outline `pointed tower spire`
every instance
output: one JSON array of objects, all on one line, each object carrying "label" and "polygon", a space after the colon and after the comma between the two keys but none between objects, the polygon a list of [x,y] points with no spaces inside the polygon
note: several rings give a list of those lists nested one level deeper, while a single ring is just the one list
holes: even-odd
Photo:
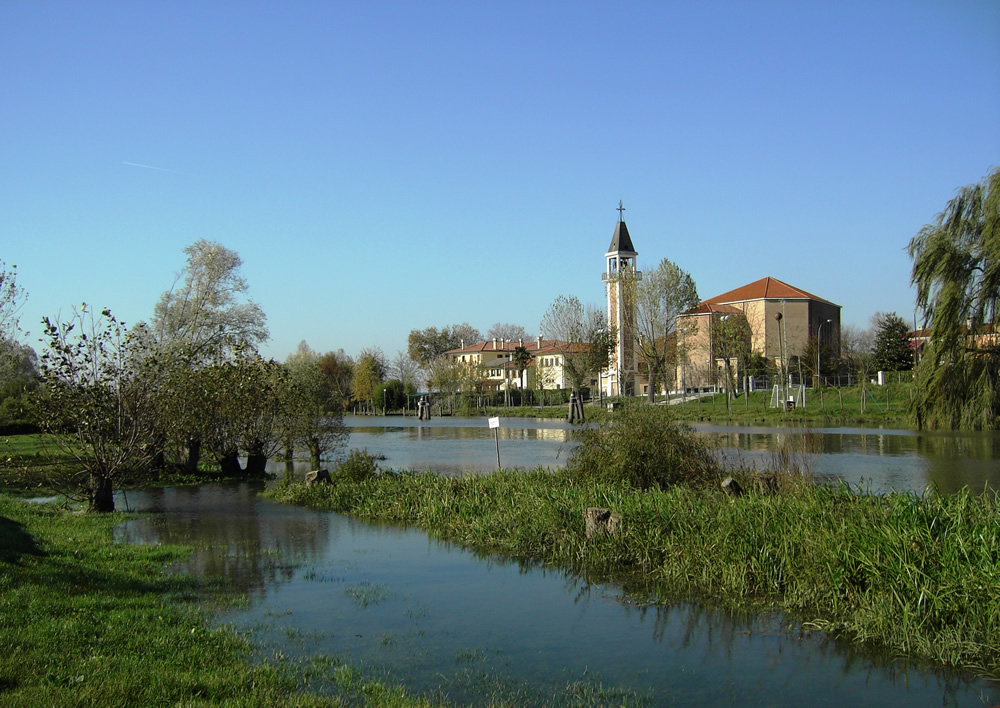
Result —
[{"label": "pointed tower spire", "polygon": [[637,255],[633,245],[626,225],[623,219],[623,213],[625,209],[620,199],[618,208],[619,216],[608,251],[608,253],[620,253],[626,255]]}]

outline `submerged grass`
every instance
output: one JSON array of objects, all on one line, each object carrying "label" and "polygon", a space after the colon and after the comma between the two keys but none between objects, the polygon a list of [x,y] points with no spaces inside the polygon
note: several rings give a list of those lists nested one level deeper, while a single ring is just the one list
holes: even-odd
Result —
[{"label": "submerged grass", "polygon": [[166,573],[165,566],[188,553],[180,547],[118,545],[112,541],[111,528],[122,519],[113,515],[83,515],[50,506],[30,505],[0,494],[0,676],[0,704],[6,706],[199,705],[222,704],[236,706],[329,705],[426,706],[431,704],[382,683],[370,681],[342,661],[322,674],[338,695],[323,698],[303,691],[306,680],[316,678],[318,668],[280,660],[271,664],[252,663],[252,648],[246,638],[225,627],[212,628],[204,604],[212,589],[189,576]]},{"label": "submerged grass", "polygon": [[[996,494],[917,495],[896,493],[878,497],[847,488],[814,485],[798,476],[781,479],[776,492],[742,479],[749,492],[734,499],[715,487],[671,486],[640,491],[626,484],[582,480],[566,471],[502,471],[455,479],[430,474],[390,473],[358,482],[336,477],[331,485],[280,485],[269,494],[280,501],[341,512],[367,519],[419,526],[434,535],[491,554],[571,569],[593,580],[613,580],[654,599],[699,598],[743,608],[780,608],[801,619],[805,625],[900,653],[997,677],[1000,671],[1000,499]],[[586,538],[583,512],[595,505],[622,514],[619,532]]]}]

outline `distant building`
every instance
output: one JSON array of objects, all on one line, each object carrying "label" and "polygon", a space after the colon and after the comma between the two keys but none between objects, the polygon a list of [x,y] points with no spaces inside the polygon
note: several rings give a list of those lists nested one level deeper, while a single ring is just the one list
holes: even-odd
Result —
[{"label": "distant building", "polygon": [[[818,338],[823,351],[829,351],[834,358],[840,355],[840,306],[773,277],[766,277],[704,301],[694,309],[677,318],[676,336],[680,354],[676,372],[675,385],[678,389],[705,389],[719,385],[726,365],[725,354],[720,356],[718,337],[713,337],[713,332],[730,317],[744,317],[750,333],[750,351],[762,353],[780,371],[798,372],[801,356],[807,350],[810,339]],[[816,365],[807,361],[805,368],[811,372]],[[736,367],[738,362],[730,358],[729,367]],[[743,374],[737,371],[734,375],[739,379]]]},{"label": "distant building", "polygon": [[[559,340],[546,340],[539,337],[535,340],[517,341],[495,339],[478,342],[447,351],[445,355],[451,364],[465,367],[481,382],[483,390],[538,389],[554,390],[570,387],[565,367],[566,357],[579,352],[584,345],[580,343],[571,343]],[[519,367],[514,359],[515,349],[523,346],[532,359],[522,372]]]}]

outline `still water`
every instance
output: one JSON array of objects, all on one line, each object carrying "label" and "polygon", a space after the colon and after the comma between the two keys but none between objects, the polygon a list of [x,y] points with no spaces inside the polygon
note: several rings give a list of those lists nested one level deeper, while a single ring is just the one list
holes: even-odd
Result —
[{"label": "still water", "polygon": [[[274,504],[257,498],[260,487],[240,484],[130,492],[129,505],[154,514],[121,525],[116,532],[123,542],[188,544],[196,550],[181,570],[226,579],[233,591],[249,597],[246,607],[221,615],[220,621],[250,632],[265,658],[278,652],[304,660],[335,656],[417,692],[466,705],[501,697],[517,704],[561,704],[572,698],[587,704],[711,705],[736,702],[752,705],[988,705],[1000,703],[1000,686],[973,677],[912,666],[796,629],[801,625],[778,616],[740,616],[694,604],[650,605],[612,585],[595,585],[576,575],[479,556],[414,530],[366,524],[341,516]],[[952,434],[842,428],[801,430],[705,425],[695,428],[735,464],[767,466],[782,449],[793,448],[798,463],[820,479],[841,479],[879,491],[892,488],[919,492],[932,484],[948,492],[964,486],[1000,488],[1000,437],[994,434]],[[454,474],[487,472],[501,467],[563,467],[576,442],[574,428],[561,421],[505,419],[495,432],[485,419],[441,418],[422,423],[412,418],[346,418],[351,446],[383,456],[382,467]],[[314,691],[332,691],[320,675],[312,683]]]},{"label": "still water", "polygon": [[[966,486],[978,491],[987,487],[1000,491],[1000,432],[926,432],[873,428],[788,428],[701,424],[692,427],[707,438],[729,462],[762,468],[773,464],[773,457],[786,447],[796,451],[796,461],[803,470],[823,480],[841,480],[879,493],[891,489],[921,493],[930,486],[948,494]],[[494,470],[498,466],[497,451],[499,447],[500,466],[530,469],[540,466],[552,468],[563,467],[577,442],[575,429],[564,421],[502,418],[499,430],[490,430],[486,418],[441,417],[423,423],[412,417],[370,417],[346,416],[345,423],[351,433],[349,446],[385,456],[382,467],[394,469],[428,470],[451,475]]]},{"label": "still water", "polygon": [[[472,706],[500,696],[517,705],[559,705],[574,700],[584,705],[790,705],[833,706],[935,705],[974,706],[1000,704],[1000,685],[973,677],[916,667],[801,631],[779,616],[740,616],[692,604],[657,606],[624,595],[616,586],[592,584],[567,572],[527,567],[476,554],[410,529],[365,524],[340,515],[274,504],[257,498],[261,486],[238,484],[129,492],[129,506],[153,514],[121,524],[115,531],[120,542],[186,544],[196,549],[180,570],[228,579],[232,591],[248,596],[246,607],[221,614],[219,621],[250,632],[265,659],[279,652],[291,658],[339,657],[376,678],[383,675],[415,692]],[[310,687],[322,693],[334,690],[319,672]]]}]

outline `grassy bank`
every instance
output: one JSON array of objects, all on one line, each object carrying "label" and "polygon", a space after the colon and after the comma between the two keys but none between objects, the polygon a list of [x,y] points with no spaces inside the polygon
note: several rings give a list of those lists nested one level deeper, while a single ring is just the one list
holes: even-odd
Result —
[{"label": "grassy bank", "polygon": [[[913,657],[1000,677],[1000,498],[963,493],[948,497],[906,495],[872,496],[786,478],[775,492],[768,492],[743,479],[751,492],[733,499],[714,486],[697,489],[683,485],[639,491],[629,486],[598,481],[582,482],[570,473],[506,472],[455,479],[426,474],[392,473],[361,481],[338,478],[328,486],[281,485],[270,494],[280,501],[355,515],[360,518],[418,526],[438,536],[484,552],[579,571],[592,580],[615,580],[639,596],[663,600],[686,597],[746,608],[781,608],[808,626]],[[596,505],[622,515],[619,531],[587,539],[583,511]]]},{"label": "grassy bank", "polygon": [[728,401],[724,393],[688,399],[685,403],[674,400],[670,407],[675,417],[690,421],[721,422],[728,421],[761,423],[775,425],[812,423],[817,424],[885,426],[912,428],[915,423],[909,411],[913,383],[894,383],[882,386],[806,389],[804,406],[800,399],[792,410],[771,407],[772,391],[760,391],[742,394]]},{"label": "grassy bank", "polygon": [[[28,504],[0,495],[0,684],[0,704],[5,706],[198,705],[222,704],[240,706],[300,705],[346,705],[423,706],[428,704],[382,684],[366,681],[341,660],[318,656],[310,665],[252,664],[250,643],[227,628],[211,628],[205,602],[218,594],[189,576],[165,573],[165,565],[186,555],[184,548],[127,546],[113,543],[110,529],[123,518],[116,515],[86,515]],[[321,676],[339,690],[340,697],[326,698],[302,693],[303,682]]]},{"label": "grassy bank", "polygon": [[[895,382],[882,386],[806,389],[804,406],[801,401],[792,411],[771,406],[772,391],[758,391],[740,395],[728,401],[724,393],[684,397],[672,396],[669,400],[669,407],[674,418],[691,422],[750,423],[780,426],[809,424],[824,425],[844,425],[889,426],[912,429],[914,422],[909,410],[913,384],[909,382]],[[484,415],[506,417],[530,417],[552,419],[566,419],[569,407],[564,404],[556,406],[490,407],[480,412]],[[586,406],[587,421],[600,422],[608,419],[606,407],[591,399]],[[668,399],[657,397],[657,404],[665,405]],[[643,398],[622,401],[626,403],[647,401]]]}]

